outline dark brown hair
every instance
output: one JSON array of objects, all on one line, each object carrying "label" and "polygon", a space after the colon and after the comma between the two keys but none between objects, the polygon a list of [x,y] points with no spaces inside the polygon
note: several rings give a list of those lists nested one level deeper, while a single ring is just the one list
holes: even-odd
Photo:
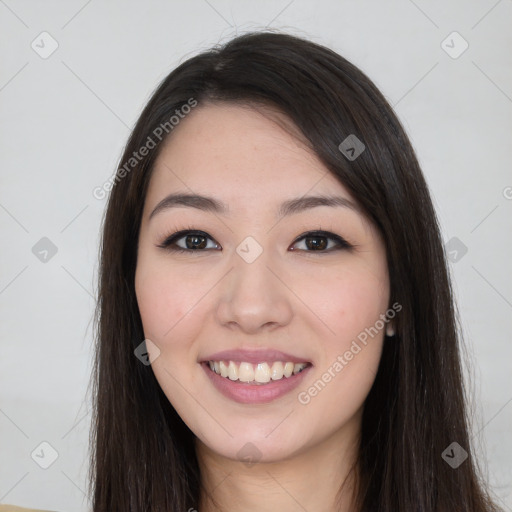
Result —
[{"label": "dark brown hair", "polygon": [[[143,365],[132,353],[144,338],[134,287],[139,228],[151,170],[162,146],[155,134],[184,104],[227,101],[250,105],[261,104],[276,108],[290,118],[328,169],[347,188],[382,234],[386,245],[392,302],[398,302],[404,308],[395,319],[395,336],[385,339],[379,370],[364,407],[358,465],[357,510],[371,512],[488,512],[495,509],[478,474],[470,443],[458,341],[456,313],[438,223],[429,192],[410,142],[392,109],[372,81],[356,67],[329,48],[287,34],[267,31],[245,34],[183,62],[161,82],[141,114],[127,143],[109,200],[104,220],[96,320],[97,341],[94,386],[95,410],[92,433],[91,481],[94,512],[181,512],[198,507],[200,476],[194,445],[194,437],[161,390],[150,366]],[[470,455],[456,470],[441,458],[443,451],[454,441]],[[352,133],[366,146],[356,160],[347,159],[337,146]],[[151,139],[154,147],[129,170],[124,164]]]}]

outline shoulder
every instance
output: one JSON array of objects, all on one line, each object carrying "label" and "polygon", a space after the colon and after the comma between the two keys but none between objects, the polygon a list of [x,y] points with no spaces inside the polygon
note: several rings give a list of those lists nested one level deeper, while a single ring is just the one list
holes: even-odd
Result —
[{"label": "shoulder", "polygon": [[51,512],[51,511],[36,509],[32,509],[20,507],[12,505],[10,505],[0,504],[0,512]]}]

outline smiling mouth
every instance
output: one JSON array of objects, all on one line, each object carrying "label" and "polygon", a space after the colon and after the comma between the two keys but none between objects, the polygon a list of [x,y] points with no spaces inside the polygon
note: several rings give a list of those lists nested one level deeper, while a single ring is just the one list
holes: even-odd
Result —
[{"label": "smiling mouth", "polygon": [[284,361],[264,362],[253,364],[248,362],[222,361],[210,361],[203,363],[213,372],[220,376],[235,382],[252,385],[264,385],[274,381],[286,379],[298,374],[311,365],[311,363],[307,362],[296,363]]}]

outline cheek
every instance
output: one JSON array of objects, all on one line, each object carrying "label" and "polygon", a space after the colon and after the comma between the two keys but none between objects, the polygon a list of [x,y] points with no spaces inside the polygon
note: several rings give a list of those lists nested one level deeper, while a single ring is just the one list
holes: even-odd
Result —
[{"label": "cheek", "polygon": [[[201,372],[190,371],[196,363],[197,355],[195,340],[199,338],[207,305],[205,300],[201,300],[207,293],[208,289],[203,281],[197,280],[186,272],[178,272],[167,264],[152,260],[146,264],[142,262],[137,268],[135,283],[137,299],[145,336],[156,344],[159,351],[151,366],[153,372],[161,388],[179,415],[189,421],[198,416],[197,403],[191,399],[189,389],[199,389]],[[194,431],[198,436],[207,437],[202,431],[203,424],[194,424]]]},{"label": "cheek", "polygon": [[167,263],[156,258],[149,261],[141,261],[137,269],[135,279],[135,286],[138,305],[144,330],[145,336],[155,342],[162,351],[175,351],[187,348],[199,332],[202,325],[201,316],[206,315],[207,299],[208,292],[213,286],[215,282],[205,278],[203,274],[196,271],[192,273],[182,270],[178,271]]},{"label": "cheek", "polygon": [[322,340],[322,346],[315,376],[303,389],[299,390],[298,401],[305,406],[303,413],[317,423],[319,418],[324,418],[324,411],[331,411],[330,421],[318,427],[327,431],[347,422],[361,408],[374,382],[381,356],[385,326],[380,317],[387,310],[389,289],[386,274],[379,274],[355,271],[348,273],[340,274],[335,278],[317,281],[316,286],[311,287],[310,304],[316,303],[318,314],[329,328],[330,334]]},{"label": "cheek", "polygon": [[[167,304],[168,292],[167,285],[164,281],[156,279],[153,273],[148,274],[138,269],[136,274],[135,285],[138,306],[146,337],[158,343],[161,339],[164,332],[170,328],[173,319],[168,317],[166,311],[168,306]],[[164,319],[167,317],[169,325],[164,325]]]},{"label": "cheek", "polygon": [[305,303],[310,307],[328,328],[331,351],[334,346],[339,349],[366,329],[374,326],[381,314],[385,313],[388,305],[389,289],[386,272],[370,272],[364,267],[359,268],[355,267],[350,270],[322,275],[316,275],[314,280],[307,276],[303,278],[303,296],[306,297]]},{"label": "cheek", "polygon": [[138,305],[146,337],[151,339],[160,345],[169,337],[175,326],[186,314],[190,300],[186,297],[190,294],[188,287],[184,287],[178,278],[167,269],[165,273],[157,261],[150,264],[142,264],[137,267],[135,279],[135,286]]}]

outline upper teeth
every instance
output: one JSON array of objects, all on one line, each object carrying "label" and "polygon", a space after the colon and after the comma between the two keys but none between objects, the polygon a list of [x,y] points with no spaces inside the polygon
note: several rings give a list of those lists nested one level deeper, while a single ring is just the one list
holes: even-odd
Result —
[{"label": "upper teeth", "polygon": [[211,370],[220,375],[234,381],[239,380],[242,382],[251,382],[266,383],[272,380],[281,380],[283,376],[287,378],[300,372],[309,364],[303,363],[284,362],[276,361],[270,365],[266,362],[262,362],[255,365],[247,362],[239,362],[230,361],[227,364],[223,361],[208,361]]}]

